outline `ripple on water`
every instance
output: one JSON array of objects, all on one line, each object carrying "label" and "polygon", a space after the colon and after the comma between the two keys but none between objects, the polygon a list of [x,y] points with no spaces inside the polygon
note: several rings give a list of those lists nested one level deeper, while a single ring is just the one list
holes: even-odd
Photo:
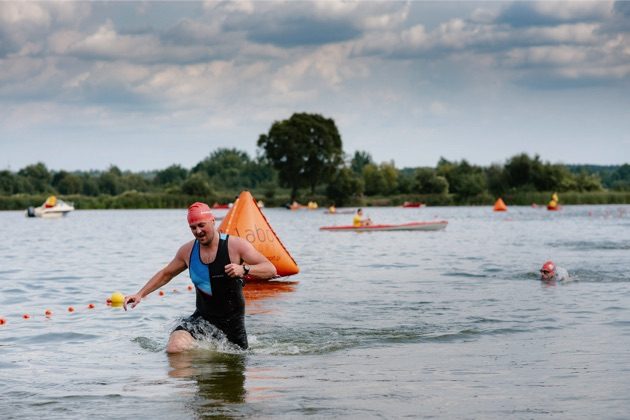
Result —
[{"label": "ripple on water", "polygon": [[164,350],[164,346],[155,340],[145,337],[136,337],[130,341],[137,343],[142,349],[147,350],[151,352],[159,352]]},{"label": "ripple on water", "polygon": [[62,342],[65,343],[82,343],[99,338],[99,335],[71,332],[50,332],[48,333],[38,334],[29,336],[25,336],[17,339],[18,342],[28,344],[35,344],[58,343]]},{"label": "ripple on water", "polygon": [[452,272],[448,272],[442,273],[442,275],[452,277],[477,278],[486,278],[489,276],[482,274],[477,274],[468,272],[456,271],[450,271]]},{"label": "ripple on water", "polygon": [[553,326],[533,327],[528,323],[517,325],[512,321],[481,318],[472,318],[470,322],[458,327],[433,325],[425,323],[398,325],[393,327],[379,328],[337,328],[297,329],[285,328],[281,335],[276,331],[271,334],[258,333],[250,344],[250,348],[254,353],[281,355],[304,355],[308,354],[319,355],[355,348],[400,344],[427,342],[445,342],[463,340],[477,339],[483,336],[491,336],[516,334],[540,330],[554,329],[559,328]]},{"label": "ripple on water", "polygon": [[621,241],[603,240],[601,241],[573,241],[555,242],[551,243],[552,246],[557,247],[562,247],[569,248],[575,250],[583,250],[581,251],[590,250],[630,250],[630,241]]}]

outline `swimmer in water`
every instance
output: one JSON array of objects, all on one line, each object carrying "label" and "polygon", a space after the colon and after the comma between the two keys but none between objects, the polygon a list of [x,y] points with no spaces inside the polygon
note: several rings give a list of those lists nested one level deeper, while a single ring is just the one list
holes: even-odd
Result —
[{"label": "swimmer in water", "polygon": [[569,281],[570,279],[569,275],[567,270],[561,267],[556,266],[553,261],[546,261],[543,265],[540,270],[541,276],[540,280],[545,282],[560,281]]},{"label": "swimmer in water", "polygon": [[225,335],[228,340],[244,349],[248,347],[247,336],[244,323],[245,302],[242,290],[244,283],[243,277],[247,275],[259,279],[267,279],[276,276],[276,270],[272,263],[252,246],[247,240],[238,237],[220,233],[215,226],[215,218],[207,204],[196,202],[189,207],[187,217],[190,230],[195,238],[180,247],[172,261],[154,275],[136,294],[125,296],[123,305],[126,311],[129,304],[133,309],[149,294],[168,283],[172,279],[187,268],[196,289],[196,311],[173,330],[170,336],[166,349],[167,353],[178,353],[195,347],[195,339],[203,338],[203,322],[210,323]]}]

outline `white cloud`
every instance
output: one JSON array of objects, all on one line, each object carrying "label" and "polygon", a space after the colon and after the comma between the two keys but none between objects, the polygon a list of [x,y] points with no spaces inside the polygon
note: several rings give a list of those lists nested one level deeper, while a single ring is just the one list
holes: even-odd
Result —
[{"label": "white cloud", "polygon": [[579,47],[565,46],[538,46],[534,47],[513,49],[507,53],[507,62],[513,66],[552,65],[568,65],[577,64],[585,61],[588,55],[586,51]]},{"label": "white cloud", "polygon": [[0,2],[0,22],[4,25],[10,25],[15,30],[31,26],[48,27],[51,22],[51,17],[47,9],[41,4],[33,2]]},{"label": "white cloud", "polygon": [[531,42],[550,42],[561,43],[584,44],[594,44],[602,39],[595,33],[600,25],[591,23],[578,23],[576,24],[565,24],[552,27],[542,27],[530,28],[520,31],[516,31],[514,38],[520,37],[522,39],[527,39]]},{"label": "white cloud", "polygon": [[614,1],[606,0],[598,0],[596,1],[547,1],[533,2],[532,7],[539,13],[544,16],[552,17],[567,21],[567,20],[586,19],[601,19],[610,17],[614,6]]},{"label": "white cloud", "polygon": [[210,11],[214,11],[222,9],[227,12],[234,13],[238,13],[253,14],[256,9],[255,2],[250,0],[228,1],[220,1],[208,0],[203,3],[204,9]]},{"label": "white cloud", "polygon": [[129,59],[140,56],[154,55],[160,53],[160,46],[156,38],[148,35],[131,36],[119,35],[116,31],[112,21],[108,20],[105,24],[99,27],[97,31],[82,39],[73,44],[69,49],[72,53],[106,59],[120,59],[124,58]]}]

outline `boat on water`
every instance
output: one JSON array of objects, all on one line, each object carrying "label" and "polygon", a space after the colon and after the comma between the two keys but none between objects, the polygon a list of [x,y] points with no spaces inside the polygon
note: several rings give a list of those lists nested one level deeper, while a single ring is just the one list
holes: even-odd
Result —
[{"label": "boat on water", "polygon": [[440,220],[438,221],[412,222],[400,224],[376,224],[361,226],[348,225],[338,226],[328,226],[320,227],[320,230],[333,231],[353,231],[357,232],[378,231],[410,231],[414,230],[423,231],[435,231],[445,229],[448,223],[446,220]]},{"label": "boat on water", "polygon": [[75,210],[75,209],[72,203],[68,203],[54,196],[49,196],[41,206],[37,207],[29,207],[26,212],[27,217],[56,218],[62,217]]},{"label": "boat on water", "polygon": [[404,208],[418,208],[427,206],[423,203],[419,202],[411,202],[405,201],[402,206]]}]

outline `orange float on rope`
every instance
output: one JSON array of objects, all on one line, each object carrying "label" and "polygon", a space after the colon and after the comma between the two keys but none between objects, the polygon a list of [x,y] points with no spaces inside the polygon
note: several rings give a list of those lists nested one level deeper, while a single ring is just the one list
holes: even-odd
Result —
[{"label": "orange float on rope", "polygon": [[299,271],[297,264],[275,233],[251,194],[247,191],[242,191],[233,205],[224,218],[219,228],[220,232],[240,237],[248,241],[275,266],[279,276],[290,276],[298,273]]},{"label": "orange float on rope", "polygon": [[45,316],[48,317],[52,316],[53,312],[49,309],[48,309],[46,310],[45,311]]},{"label": "orange float on rope", "polygon": [[495,211],[507,211],[507,207],[505,203],[503,202],[502,198],[498,198],[495,203],[493,209]]},{"label": "orange float on rope", "polygon": [[7,322],[5,318],[0,317],[0,326],[2,326],[6,324]]}]

